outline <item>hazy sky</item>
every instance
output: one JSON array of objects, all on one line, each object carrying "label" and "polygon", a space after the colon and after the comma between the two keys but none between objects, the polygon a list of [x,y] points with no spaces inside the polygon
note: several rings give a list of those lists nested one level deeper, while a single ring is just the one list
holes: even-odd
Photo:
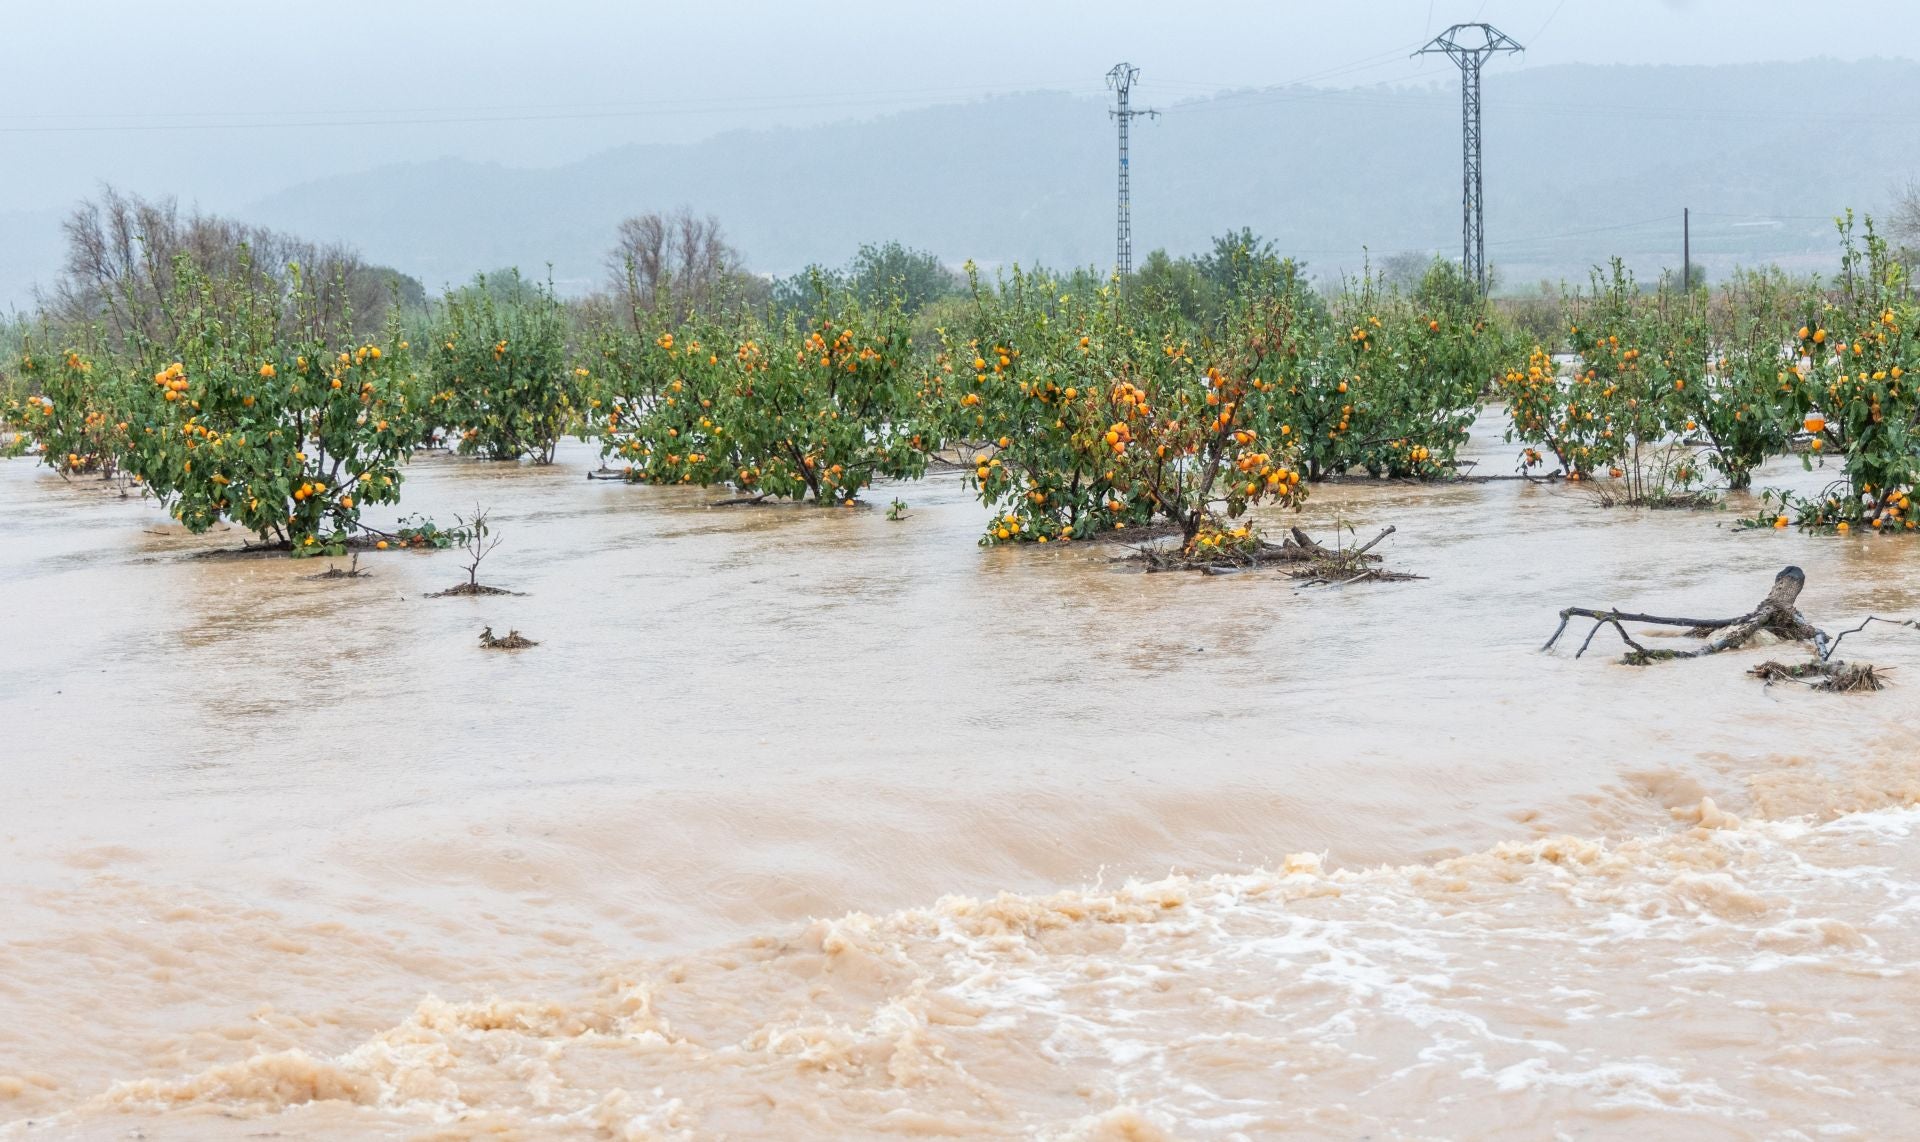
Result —
[{"label": "hazy sky", "polygon": [[315,175],[441,155],[542,166],[628,142],[685,140],[731,128],[867,116],[916,105],[1040,87],[1100,93],[1104,71],[1123,57],[1142,67],[1138,101],[1167,104],[1227,87],[1453,80],[1450,63],[1407,53],[1449,23],[1486,19],[1526,45],[1525,56],[1490,65],[1502,69],[1577,63],[1711,63],[1920,55],[1920,16],[1910,0],[1826,0],[1822,3],[1751,0],[1158,0],[914,2],[910,0],[844,0],[831,4],[730,0],[680,4],[570,0],[6,0],[5,66],[0,68],[0,133],[7,141],[0,210],[64,208],[103,179],[228,210]]}]

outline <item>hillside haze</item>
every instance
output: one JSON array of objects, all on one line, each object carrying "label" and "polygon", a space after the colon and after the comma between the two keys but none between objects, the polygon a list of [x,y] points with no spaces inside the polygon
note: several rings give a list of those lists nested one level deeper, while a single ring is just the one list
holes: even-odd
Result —
[{"label": "hillside haze", "polygon": [[[1113,257],[1114,131],[1104,100],[1038,91],[813,127],[727,133],[693,144],[623,146],[567,165],[530,169],[436,158],[294,185],[238,211],[242,217],[314,238],[342,240],[437,287],[504,264],[552,275],[565,293],[596,285],[617,221],[630,214],[685,205],[718,215],[753,270],[785,274],[813,261],[840,263],[862,242],[897,239],[955,262],[1110,266]],[[1737,264],[1776,260],[1802,270],[1825,270],[1834,260],[1831,215],[1849,206],[1875,212],[1913,171],[1897,132],[1920,113],[1920,65],[1909,61],[1811,62],[1704,67],[1571,65],[1528,69],[1495,61],[1485,75],[1487,256],[1508,289],[1544,278],[1583,278],[1589,266],[1618,252],[1643,275],[1679,265],[1681,207],[1694,210],[1693,258],[1717,275]],[[1457,256],[1460,225],[1460,101],[1455,81],[1411,88],[1271,89],[1178,103],[1156,96],[1149,75],[1136,91],[1136,106],[1159,106],[1163,117],[1135,124],[1133,152],[1135,251],[1193,252],[1230,227],[1251,226],[1325,278],[1405,250]],[[12,296],[58,268],[43,212],[0,223]]]}]

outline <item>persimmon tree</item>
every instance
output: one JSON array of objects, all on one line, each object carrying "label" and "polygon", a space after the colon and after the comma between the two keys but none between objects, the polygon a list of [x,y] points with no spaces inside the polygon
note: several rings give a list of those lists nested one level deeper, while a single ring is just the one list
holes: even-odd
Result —
[{"label": "persimmon tree", "polygon": [[460,452],[494,460],[528,458],[543,465],[552,461],[557,443],[575,414],[576,384],[567,349],[569,328],[565,312],[549,287],[527,282],[515,271],[498,278],[477,277],[471,285],[449,293],[442,303],[433,334],[431,414],[450,431]]},{"label": "persimmon tree", "polygon": [[180,522],[196,533],[229,520],[268,542],[286,544],[297,554],[340,553],[357,529],[364,505],[398,501],[401,469],[418,434],[417,422],[405,399],[406,344],[352,339],[346,328],[315,320],[298,272],[285,295],[265,290],[255,277],[214,278],[182,257],[171,289],[169,333],[93,369],[112,368],[125,395],[124,418],[128,426],[124,468],[148,487]]},{"label": "persimmon tree", "polygon": [[1547,348],[1535,344],[1524,363],[1507,367],[1497,385],[1497,393],[1507,409],[1508,423],[1504,439],[1521,442],[1520,467],[1524,473],[1544,466],[1549,455],[1559,464],[1561,473],[1575,476],[1592,469],[1590,437],[1597,431],[1597,416],[1581,416],[1578,401],[1583,378],[1563,376],[1559,364]]},{"label": "persimmon tree", "polygon": [[851,502],[877,479],[909,479],[925,472],[917,386],[909,368],[906,323],[897,306],[869,308],[843,295],[824,296],[815,317],[765,321],[740,315],[724,321],[693,321],[651,336],[610,330],[604,340],[594,369],[600,406],[591,409],[604,454],[636,482],[732,487],[750,499],[785,498],[826,504]]},{"label": "persimmon tree", "polygon": [[[1003,283],[983,283],[972,265],[968,267],[970,303],[960,326],[942,331],[943,341],[926,388],[936,402],[943,439],[976,459],[971,482],[983,502],[996,509],[985,539],[990,542],[1055,541],[1086,537],[1111,528],[1145,524],[1153,518],[1154,504],[1120,485],[1106,435],[1120,413],[1113,396],[1115,378],[1131,368],[1137,382],[1152,383],[1127,362],[1146,361],[1161,348],[1135,344],[1138,331],[1122,325],[1111,289],[1090,298],[1063,291],[1053,278],[1015,270]],[[1164,347],[1169,360],[1183,350],[1171,345]]]},{"label": "persimmon tree", "polygon": [[1632,278],[1616,258],[1608,275],[1593,274],[1591,293],[1568,300],[1567,342],[1573,358],[1564,369],[1546,348],[1535,345],[1524,364],[1507,368],[1497,389],[1510,417],[1505,439],[1522,443],[1521,467],[1524,472],[1543,467],[1548,453],[1559,463],[1560,474],[1577,481],[1603,471],[1624,474],[1619,464],[1631,454],[1636,443],[1658,438],[1665,427],[1665,372],[1649,374],[1644,324]]},{"label": "persimmon tree", "polygon": [[1681,431],[1701,433],[1706,461],[1725,479],[1730,489],[1750,488],[1754,469],[1772,457],[1787,454],[1801,418],[1793,399],[1798,380],[1795,360],[1789,358],[1784,331],[1792,329],[1812,302],[1808,291],[1795,288],[1778,269],[1742,272],[1731,279],[1710,312],[1711,342],[1704,371],[1696,383],[1676,392],[1673,402],[1682,418]]},{"label": "persimmon tree", "polygon": [[1803,527],[1846,531],[1855,526],[1888,532],[1914,530],[1913,492],[1920,479],[1920,400],[1914,392],[1912,372],[1920,365],[1920,309],[1911,298],[1906,268],[1867,220],[1864,245],[1855,238],[1851,213],[1839,222],[1843,251],[1843,274],[1830,299],[1793,335],[1803,358],[1795,369],[1794,399],[1811,439],[1804,459],[1809,466],[1835,456],[1844,464],[1840,479],[1817,497],[1779,496],[1783,517],[1790,513]]},{"label": "persimmon tree", "polygon": [[19,360],[19,374],[36,390],[22,402],[16,414],[18,428],[31,439],[44,464],[65,475],[96,473],[110,477],[118,473],[129,443],[128,424],[124,418],[123,380],[111,368],[96,375],[93,349],[74,348],[59,352],[36,351],[34,338],[29,337]]},{"label": "persimmon tree", "polygon": [[1478,409],[1481,394],[1495,371],[1495,338],[1487,333],[1491,313],[1453,273],[1437,267],[1412,297],[1369,275],[1346,284],[1325,324],[1308,326],[1300,367],[1286,389],[1291,418],[1300,425],[1302,450],[1311,479],[1361,468],[1375,475],[1433,478],[1452,474],[1454,458]]},{"label": "persimmon tree", "polygon": [[1290,290],[1254,290],[1234,305],[1219,336],[1202,336],[1171,307],[1153,306],[1127,313],[1111,291],[1086,300],[1055,292],[1051,281],[1018,275],[997,290],[973,282],[976,307],[965,339],[950,337],[942,367],[966,379],[945,387],[951,436],[969,432],[978,443],[971,485],[995,512],[983,543],[1062,541],[1158,522],[1170,525],[1190,557],[1221,555],[1261,542],[1252,523],[1238,522],[1256,503],[1298,503],[1301,475],[1279,397],[1282,373],[1297,351],[1298,294]]},{"label": "persimmon tree", "polygon": [[1297,313],[1291,297],[1267,294],[1251,297],[1229,319],[1225,335],[1204,349],[1206,366],[1175,367],[1162,373],[1158,396],[1149,401],[1145,392],[1123,379],[1113,388],[1114,401],[1126,411],[1101,438],[1113,448],[1121,480],[1178,529],[1183,556],[1199,559],[1250,551],[1263,542],[1257,528],[1243,519],[1254,506],[1296,507],[1305,497],[1299,460],[1282,396],[1282,379],[1297,346],[1294,338]]}]

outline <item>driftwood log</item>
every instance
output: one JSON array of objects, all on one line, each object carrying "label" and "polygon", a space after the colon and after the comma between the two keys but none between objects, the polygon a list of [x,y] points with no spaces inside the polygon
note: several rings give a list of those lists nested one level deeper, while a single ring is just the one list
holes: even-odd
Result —
[{"label": "driftwood log", "polygon": [[[1768,594],[1751,610],[1735,617],[1706,619],[1655,615],[1614,609],[1570,607],[1560,611],[1560,622],[1541,650],[1551,651],[1576,616],[1595,622],[1574,657],[1583,655],[1601,629],[1612,627],[1629,649],[1620,661],[1630,665],[1646,665],[1657,661],[1702,657],[1747,646],[1763,633],[1788,642],[1812,643],[1815,657],[1809,664],[1791,667],[1769,661],[1753,672],[1768,681],[1784,680],[1801,681],[1828,689],[1879,689],[1881,681],[1870,666],[1850,665],[1832,658],[1843,638],[1877,622],[1920,630],[1920,621],[1869,616],[1854,627],[1833,636],[1810,623],[1796,607],[1805,585],[1805,572],[1793,565],[1779,571]],[[1682,628],[1688,636],[1702,640],[1699,646],[1683,650],[1647,647],[1634,639],[1626,623]]]}]

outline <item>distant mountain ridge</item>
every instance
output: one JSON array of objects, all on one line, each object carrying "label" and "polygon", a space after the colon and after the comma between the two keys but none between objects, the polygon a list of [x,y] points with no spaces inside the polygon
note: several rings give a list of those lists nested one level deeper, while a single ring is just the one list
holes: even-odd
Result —
[{"label": "distant mountain ridge", "polygon": [[[958,262],[1111,266],[1114,240],[1114,137],[1105,102],[1039,91],[816,127],[727,133],[696,144],[621,147],[563,166],[534,170],[445,159],[390,166],[293,186],[241,210],[242,217],[317,239],[340,239],[437,287],[509,263],[578,293],[597,284],[619,218],[684,205],[717,215],[753,270],[785,274],[813,261],[842,263],[861,242],[896,239]],[[1738,262],[1778,260],[1809,270],[1833,262],[1832,214],[1848,206],[1875,211],[1914,169],[1901,140],[1920,119],[1920,62],[1808,62],[1708,67],[1490,67],[1485,79],[1487,255],[1508,285],[1572,276],[1617,252],[1646,275],[1679,263],[1681,207],[1694,209],[1694,258],[1717,275]],[[1415,88],[1251,90],[1204,101],[1168,103],[1152,94],[1150,73],[1137,95],[1166,112],[1133,130],[1135,259],[1156,247],[1191,253],[1225,230],[1248,225],[1325,276],[1407,249],[1456,255],[1460,228],[1460,104],[1452,76]]]}]

